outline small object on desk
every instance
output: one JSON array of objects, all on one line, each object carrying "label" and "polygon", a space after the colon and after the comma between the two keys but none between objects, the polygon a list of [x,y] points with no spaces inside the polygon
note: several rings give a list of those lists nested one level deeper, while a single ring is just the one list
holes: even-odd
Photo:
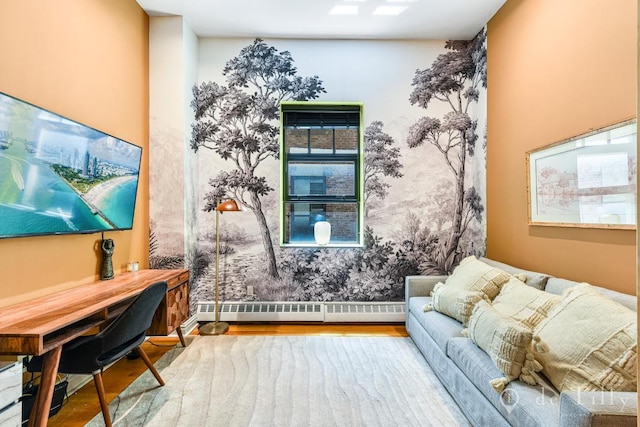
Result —
[{"label": "small object on desk", "polygon": [[112,253],[113,255],[115,245],[112,239],[103,239],[101,243],[102,255],[101,280],[108,280],[114,278],[114,274],[112,262]]},{"label": "small object on desk", "polygon": [[132,262],[127,264],[127,271],[130,272],[135,272],[139,270],[139,264],[136,260],[136,262]]}]

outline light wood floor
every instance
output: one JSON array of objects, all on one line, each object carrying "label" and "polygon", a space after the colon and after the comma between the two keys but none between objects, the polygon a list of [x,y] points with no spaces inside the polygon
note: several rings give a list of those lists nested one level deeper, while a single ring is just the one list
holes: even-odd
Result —
[{"label": "light wood floor", "polygon": [[[264,323],[231,325],[227,335],[311,335],[334,336],[384,336],[401,337],[408,336],[403,324],[334,324],[286,323],[282,324]],[[49,419],[48,427],[82,427],[101,412],[95,388],[92,381],[70,396],[58,413]],[[107,370],[103,376],[107,398],[111,401],[145,371],[146,367],[141,359],[135,359],[131,360],[124,358]],[[165,337],[153,337],[143,344],[143,348],[153,362],[157,360],[171,348],[179,344],[177,338]]]}]

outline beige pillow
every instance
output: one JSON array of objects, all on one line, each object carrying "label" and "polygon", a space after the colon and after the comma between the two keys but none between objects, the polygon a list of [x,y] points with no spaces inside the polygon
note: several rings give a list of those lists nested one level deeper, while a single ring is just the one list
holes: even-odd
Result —
[{"label": "beige pillow", "polygon": [[455,289],[447,286],[442,283],[435,284],[432,296],[432,304],[427,304],[424,308],[425,311],[435,310],[459,321],[466,326],[470,316],[476,303],[485,297],[484,294],[478,291],[471,291]]},{"label": "beige pillow", "polygon": [[548,316],[549,311],[554,307],[562,300],[561,296],[542,291],[529,286],[512,276],[509,281],[502,286],[499,293],[492,303],[493,307],[504,316],[512,319],[524,326],[532,329]]},{"label": "beige pillow", "polygon": [[534,330],[534,340],[539,341],[534,345],[536,358],[543,365],[545,374],[559,391],[578,390],[637,391],[637,313],[601,295],[590,285],[583,283],[568,290],[562,300]]},{"label": "beige pillow", "polygon": [[480,261],[472,255],[462,260],[447,279],[445,283],[449,287],[463,290],[474,291],[478,291],[484,293],[490,300],[496,297],[500,290],[500,287],[509,280],[510,275],[503,271]]},{"label": "beige pillow", "polygon": [[479,301],[475,307],[469,320],[468,335],[475,343],[489,355],[499,370],[506,376],[492,380],[491,384],[497,392],[501,392],[508,383],[518,378],[530,384],[536,384],[536,379],[530,374],[539,370],[543,367],[533,359],[533,355],[529,352],[533,334],[532,330],[512,319],[505,317],[490,304],[485,301]]}]

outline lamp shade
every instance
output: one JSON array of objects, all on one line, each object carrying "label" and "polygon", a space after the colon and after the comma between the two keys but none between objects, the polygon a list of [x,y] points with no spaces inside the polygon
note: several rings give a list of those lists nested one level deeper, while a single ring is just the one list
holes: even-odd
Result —
[{"label": "lamp shade", "polygon": [[222,201],[217,205],[215,210],[220,212],[229,211],[239,211],[241,210],[235,200],[231,199],[227,199]]},{"label": "lamp shade", "polygon": [[315,240],[318,245],[325,245],[329,243],[331,234],[331,224],[327,221],[317,221],[314,226],[314,236]]}]

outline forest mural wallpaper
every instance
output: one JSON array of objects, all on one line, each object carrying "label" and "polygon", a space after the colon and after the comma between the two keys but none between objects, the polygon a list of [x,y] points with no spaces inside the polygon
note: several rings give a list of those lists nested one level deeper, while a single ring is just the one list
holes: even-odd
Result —
[{"label": "forest mural wallpaper", "polygon": [[[171,218],[152,218],[150,257],[153,268],[175,267],[184,263],[192,272],[191,304],[212,299],[215,276],[215,201],[221,197],[232,197],[244,205],[244,212],[221,214],[220,300],[305,301],[403,301],[405,276],[416,274],[447,274],[468,254],[483,255],[485,250],[485,217],[486,39],[484,30],[471,41],[421,42],[246,40],[201,40],[197,86],[193,87],[191,103],[195,119],[192,125],[190,145],[198,160],[199,187],[194,189],[201,204],[195,217],[198,236],[189,258],[175,249],[165,250],[162,222]],[[364,101],[365,244],[363,248],[288,248],[279,246],[279,103],[284,100]]]}]

